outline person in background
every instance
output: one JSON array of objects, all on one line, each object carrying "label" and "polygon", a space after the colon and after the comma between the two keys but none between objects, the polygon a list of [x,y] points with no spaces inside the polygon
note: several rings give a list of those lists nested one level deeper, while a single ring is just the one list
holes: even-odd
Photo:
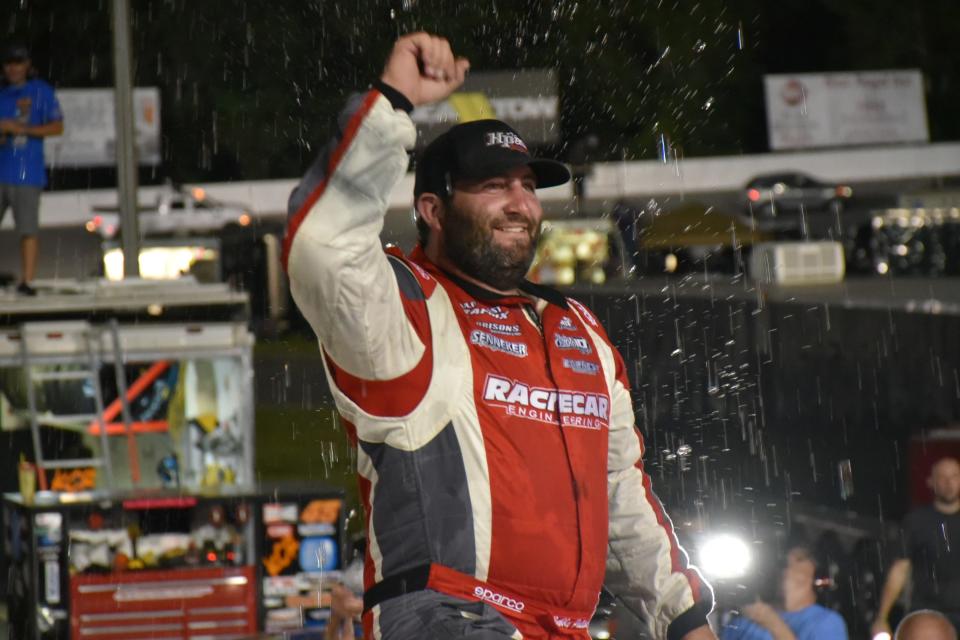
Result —
[{"label": "person in background", "polygon": [[43,138],[63,134],[63,120],[61,110],[53,88],[34,74],[28,49],[20,43],[10,43],[3,49],[3,68],[6,85],[0,92],[0,221],[8,208],[12,209],[16,227],[20,237],[21,263],[21,281],[16,291],[24,295],[35,295],[36,291],[31,285],[35,276],[38,253],[38,227],[40,195],[47,182],[44,160]]},{"label": "person in background", "polygon": [[363,600],[342,584],[334,584],[331,589],[331,601],[330,614],[324,636],[324,640],[356,640],[354,620],[359,617],[363,609]]},{"label": "person in background", "polygon": [[877,616],[872,627],[873,635],[891,632],[888,620],[892,608],[900,596],[908,579],[912,578],[913,592],[909,610],[931,609],[941,612],[960,630],[960,463],[955,458],[945,457],[936,462],[931,468],[927,483],[933,494],[933,503],[908,513],[903,525],[904,543],[903,556],[894,561],[889,570],[882,593]]},{"label": "person in background", "polygon": [[734,618],[721,630],[720,640],[847,640],[847,628],[842,617],[834,611],[818,604],[815,583],[817,572],[817,563],[813,554],[807,547],[799,545],[789,549],[781,580],[783,611],[778,611],[765,602],[759,601],[743,607],[742,614]]},{"label": "person in background", "polygon": [[941,613],[930,610],[919,610],[905,616],[898,626],[893,640],[958,640],[957,631],[948,619]]},{"label": "person in background", "polygon": [[331,600],[329,617],[323,640],[355,640],[363,635],[362,630],[358,629],[363,608],[363,570],[366,538],[361,537],[353,539],[353,558],[342,570],[339,581],[334,583],[330,589]]}]

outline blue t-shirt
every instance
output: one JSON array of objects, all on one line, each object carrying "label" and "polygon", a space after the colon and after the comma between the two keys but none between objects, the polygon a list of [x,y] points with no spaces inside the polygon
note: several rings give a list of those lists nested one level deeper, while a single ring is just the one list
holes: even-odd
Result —
[{"label": "blue t-shirt", "polygon": [[[798,640],[848,640],[847,630],[843,618],[835,612],[819,605],[815,604],[800,610],[792,612],[779,612],[780,616],[792,631]],[[772,635],[763,627],[742,616],[737,616],[721,629],[720,640],[772,640]]]},{"label": "blue t-shirt", "polygon": [[[48,83],[39,79],[31,79],[19,86],[8,86],[0,90],[0,119],[15,119],[28,126],[36,126],[63,120],[61,110],[53,89]],[[43,138],[32,136],[17,136],[9,134],[4,135],[0,134],[0,183],[44,187],[47,181],[44,163]]]}]

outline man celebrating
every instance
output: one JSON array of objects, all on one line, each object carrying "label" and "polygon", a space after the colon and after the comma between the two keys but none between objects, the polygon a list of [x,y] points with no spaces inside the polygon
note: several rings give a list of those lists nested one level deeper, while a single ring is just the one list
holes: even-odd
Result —
[{"label": "man celebrating", "polygon": [[881,596],[877,617],[873,625],[873,633],[890,632],[888,620],[890,612],[912,575],[913,593],[910,610],[934,609],[942,613],[960,630],[960,463],[955,458],[945,457],[936,462],[931,468],[927,483],[933,494],[933,503],[910,512],[903,524],[905,543],[905,554],[891,565]]},{"label": "man celebrating", "polygon": [[7,86],[0,91],[0,187],[0,220],[8,207],[12,208],[16,227],[20,237],[22,272],[18,292],[25,295],[36,295],[31,283],[35,275],[38,252],[38,226],[40,194],[47,181],[44,163],[43,138],[63,134],[63,126],[61,110],[52,87],[42,80],[33,77],[29,51],[22,45],[14,43],[7,46],[3,54],[3,69]]},{"label": "man celebrating", "polygon": [[543,213],[535,189],[565,183],[571,175],[561,163],[531,158],[522,139],[504,123],[488,119],[455,126],[428,145],[417,167],[415,190],[420,246],[408,257],[381,249],[379,235],[391,190],[404,175],[417,133],[408,114],[414,107],[445,98],[461,85],[469,63],[454,56],[446,40],[419,32],[398,40],[375,87],[348,102],[338,135],[293,192],[284,254],[295,301],[318,335],[331,388],[358,455],[358,472],[368,535],[363,619],[366,637],[391,640],[426,639],[589,638],[587,630],[603,582],[646,619],[656,638],[699,640],[716,638],[705,623],[713,595],[686,557],[642,467],[643,442],[636,429],[624,365],[594,316],[580,303],[523,279],[533,257]]}]

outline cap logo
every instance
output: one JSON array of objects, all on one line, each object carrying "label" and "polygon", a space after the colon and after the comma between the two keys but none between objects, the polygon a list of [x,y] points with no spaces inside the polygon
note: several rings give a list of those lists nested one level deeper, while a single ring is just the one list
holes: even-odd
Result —
[{"label": "cap logo", "polygon": [[501,131],[503,132],[490,132],[486,134],[485,139],[486,146],[498,146],[528,154],[528,148],[519,136],[512,132]]}]

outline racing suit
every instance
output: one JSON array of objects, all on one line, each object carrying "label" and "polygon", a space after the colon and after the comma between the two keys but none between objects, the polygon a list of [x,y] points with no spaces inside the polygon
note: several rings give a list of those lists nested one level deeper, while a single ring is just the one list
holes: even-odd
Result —
[{"label": "racing suit", "polygon": [[401,101],[374,89],[352,98],[340,119],[337,134],[291,195],[289,224],[283,253],[295,302],[318,335],[327,377],[356,454],[367,533],[364,626],[367,638],[588,638],[587,628],[603,583],[646,617],[655,637],[677,638],[703,623],[712,605],[712,591],[688,561],[642,467],[643,441],[636,428],[624,364],[595,317],[581,304],[546,287],[525,282],[522,295],[500,296],[441,271],[418,248],[409,257],[381,247],[379,236],[391,191],[404,175],[417,132]]}]

